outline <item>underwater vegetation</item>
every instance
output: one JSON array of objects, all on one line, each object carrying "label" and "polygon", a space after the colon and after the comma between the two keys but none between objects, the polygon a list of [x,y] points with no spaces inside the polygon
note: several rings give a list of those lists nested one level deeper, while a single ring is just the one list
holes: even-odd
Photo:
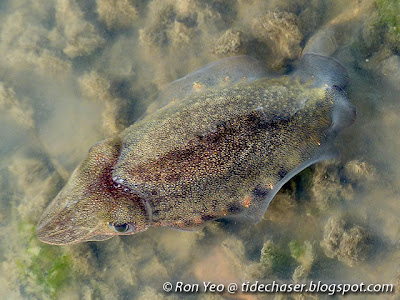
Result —
[{"label": "underwater vegetation", "polygon": [[384,26],[387,32],[384,38],[387,40],[388,44],[392,44],[398,53],[400,50],[400,5],[399,1],[393,0],[376,0],[378,10],[379,20],[382,26]]},{"label": "underwater vegetation", "polygon": [[[60,250],[56,251],[50,247],[38,244],[35,238],[35,230],[34,226],[27,224],[19,224],[20,230],[18,231],[31,232],[31,236],[25,249],[26,253],[26,257],[16,258],[16,263],[18,276],[18,280],[21,284],[21,288],[25,288],[38,297],[46,294],[52,298],[56,296],[60,289],[69,285],[72,278],[76,274],[71,263],[71,258]],[[32,287],[32,282],[37,288],[37,290],[30,290]]]},{"label": "underwater vegetation", "polygon": [[[362,294],[369,299],[378,298],[398,299],[400,290],[399,242],[400,238],[400,174],[399,141],[395,133],[400,131],[400,110],[399,2],[394,0],[311,0],[266,1],[262,0],[119,0],[43,0],[0,1],[0,227],[0,299],[144,299],[224,299],[228,295],[196,293],[189,295],[163,292],[162,285],[167,281],[240,283],[246,281],[304,283],[312,281],[394,283],[396,292],[387,294]],[[337,138],[335,144],[342,154],[340,158],[319,163],[305,169],[285,184],[276,195],[258,225],[248,225],[225,219],[211,222],[200,231],[190,232],[161,227],[152,228],[130,237],[117,236],[108,241],[62,246],[47,245],[39,241],[35,233],[37,223],[46,207],[61,190],[94,143],[118,135],[132,124],[155,112],[169,101],[154,102],[171,82],[216,61],[239,55],[246,55],[256,59],[260,70],[279,78],[298,70],[301,57],[308,47],[339,60],[347,70],[350,80],[345,89],[349,101],[357,107],[357,121]],[[325,299],[325,294],[293,294],[232,295],[237,298],[278,299]],[[189,88],[201,89],[205,85],[197,84]],[[353,299],[360,295],[347,294],[346,298]]]}]

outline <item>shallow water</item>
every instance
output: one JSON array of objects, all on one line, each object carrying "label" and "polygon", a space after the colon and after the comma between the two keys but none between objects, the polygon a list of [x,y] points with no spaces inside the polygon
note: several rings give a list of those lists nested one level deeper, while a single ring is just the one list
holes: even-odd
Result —
[{"label": "shallow water", "polygon": [[[255,282],[306,283],[321,281],[325,283],[386,283],[398,288],[393,292],[379,294],[349,293],[348,298],[397,298],[400,290],[400,198],[400,165],[398,133],[400,129],[400,33],[398,16],[400,12],[398,1],[308,1],[296,0],[274,1],[241,0],[119,1],[119,5],[109,5],[109,1],[20,1],[0,1],[0,232],[0,297],[6,299],[99,299],[226,298],[233,299],[326,298],[328,293],[289,294],[243,293],[203,293],[202,281],[219,284]],[[58,193],[92,144],[118,133],[158,105],[150,103],[166,84],[206,64],[228,56],[246,54],[257,58],[270,73],[283,74],[294,68],[309,40],[322,35],[328,39],[311,50],[335,57],[347,68],[351,79],[346,91],[350,100],[358,109],[357,121],[336,141],[343,155],[338,160],[320,163],[305,170],[285,185],[275,198],[258,225],[246,225],[224,220],[210,223],[199,232],[186,232],[165,228],[153,228],[134,236],[116,237],[104,242],[92,242],[69,246],[51,246],[39,242],[35,235],[35,226],[46,206]],[[162,288],[164,283],[199,283],[201,293],[165,293]]]}]

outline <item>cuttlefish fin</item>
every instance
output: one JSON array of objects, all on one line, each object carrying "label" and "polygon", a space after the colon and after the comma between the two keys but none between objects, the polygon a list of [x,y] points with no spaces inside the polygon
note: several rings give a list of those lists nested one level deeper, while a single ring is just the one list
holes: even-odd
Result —
[{"label": "cuttlefish fin", "polygon": [[299,66],[297,70],[295,71],[294,76],[298,76],[299,80],[302,82],[310,82],[313,86],[320,87],[324,86],[328,87],[337,86],[344,88],[348,84],[349,80],[349,76],[346,69],[337,61],[333,58],[313,53],[307,53],[302,56]]},{"label": "cuttlefish fin", "polygon": [[187,75],[168,84],[160,93],[152,109],[156,108],[158,109],[168,104],[182,99],[193,93],[202,91],[206,89],[213,88],[220,86],[230,86],[244,81],[249,82],[266,76],[265,72],[260,62],[254,58],[246,55],[239,56],[229,57],[207,65]]}]

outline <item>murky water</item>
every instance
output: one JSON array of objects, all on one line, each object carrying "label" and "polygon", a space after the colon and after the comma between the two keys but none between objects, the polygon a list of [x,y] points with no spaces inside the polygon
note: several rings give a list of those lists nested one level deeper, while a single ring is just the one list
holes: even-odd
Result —
[{"label": "murky water", "polygon": [[[395,292],[378,294],[349,294],[350,298],[397,298],[400,290],[400,165],[398,133],[400,129],[400,5],[397,0],[323,1],[284,0],[279,1],[237,0],[121,1],[34,1],[0,1],[0,299],[112,299],[213,298],[217,299],[326,298],[328,293],[289,294],[263,293],[204,293],[203,281],[218,284],[263,282],[296,283],[378,283],[393,284]],[[157,92],[170,82],[208,63],[228,56],[247,54],[258,59],[270,73],[283,74],[294,68],[304,49],[336,57],[347,69],[351,78],[345,92],[358,111],[357,121],[337,141],[342,154],[339,160],[320,163],[305,170],[286,184],[274,199],[260,223],[256,225],[237,224],[231,221],[211,222],[200,231],[186,232],[165,228],[153,228],[134,236],[116,237],[104,242],[91,242],[68,246],[50,246],[37,241],[34,228],[46,206],[56,196],[93,143],[118,133],[156,106],[151,104]],[[163,287],[164,282],[171,282],[174,290],[177,282],[201,284],[199,293],[165,293]]]}]

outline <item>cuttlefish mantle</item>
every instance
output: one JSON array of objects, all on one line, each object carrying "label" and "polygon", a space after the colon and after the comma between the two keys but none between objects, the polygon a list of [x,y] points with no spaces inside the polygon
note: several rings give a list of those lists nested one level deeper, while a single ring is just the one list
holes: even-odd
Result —
[{"label": "cuttlefish mantle", "polygon": [[293,73],[278,77],[267,77],[257,61],[247,56],[230,57],[206,66],[170,84],[159,96],[157,109],[132,125],[116,137],[102,141],[92,146],[86,159],[78,166],[65,186],[47,208],[40,220],[37,229],[37,235],[41,241],[52,244],[69,244],[87,241],[98,241],[108,239],[115,235],[126,235],[140,232],[152,227],[169,227],[184,230],[200,229],[206,222],[222,218],[229,218],[256,223],[261,220],[270,202],[282,185],[299,172],[313,163],[338,155],[334,145],[335,136],[355,121],[356,111],[343,90],[348,82],[347,71],[336,60],[309,52],[303,56],[297,69]]}]

